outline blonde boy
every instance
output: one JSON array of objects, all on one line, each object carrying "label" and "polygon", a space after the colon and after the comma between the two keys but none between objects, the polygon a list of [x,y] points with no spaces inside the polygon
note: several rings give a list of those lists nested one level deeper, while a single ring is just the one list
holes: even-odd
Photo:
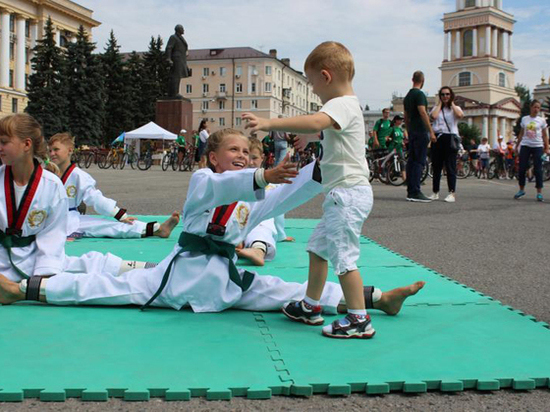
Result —
[{"label": "blonde boy", "polygon": [[[307,247],[310,257],[308,285],[304,299],[286,304],[282,311],[291,319],[311,325],[321,325],[324,321],[319,303],[328,273],[328,261],[330,261],[341,283],[348,309],[347,316],[323,328],[323,335],[335,338],[371,338],[375,331],[366,312],[363,284],[357,265],[359,254],[359,238],[363,224],[372,209],[373,195],[368,179],[368,168],[364,153],[365,131],[363,117],[358,98],[354,94],[352,83],[354,72],[353,57],[346,47],[336,42],[324,42],[315,48],[307,58],[304,69],[313,90],[322,100],[323,106],[317,114],[289,118],[261,119],[249,113],[244,114],[243,118],[248,121],[246,127],[256,131],[280,130],[298,134],[303,133],[312,134],[322,132],[323,157],[320,161],[324,190],[326,197],[323,206],[323,217],[311,237]],[[295,149],[303,150],[309,142],[303,135],[295,141]]]}]

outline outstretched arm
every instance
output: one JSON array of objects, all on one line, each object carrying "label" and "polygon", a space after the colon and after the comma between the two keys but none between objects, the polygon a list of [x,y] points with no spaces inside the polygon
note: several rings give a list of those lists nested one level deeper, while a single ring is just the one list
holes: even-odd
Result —
[{"label": "outstretched arm", "polygon": [[322,112],[318,113],[288,118],[284,118],[268,119],[260,118],[251,113],[243,113],[242,118],[248,122],[245,127],[251,129],[251,132],[255,132],[260,130],[265,131],[278,130],[295,133],[303,133],[308,134],[317,133],[332,126],[333,122],[330,116]]}]

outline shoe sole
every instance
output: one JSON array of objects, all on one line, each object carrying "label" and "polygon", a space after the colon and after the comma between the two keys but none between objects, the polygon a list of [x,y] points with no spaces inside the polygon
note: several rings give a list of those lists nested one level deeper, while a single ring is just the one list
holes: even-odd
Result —
[{"label": "shoe sole", "polygon": [[518,200],[525,196],[525,194],[518,196],[514,196],[514,199],[517,200]]},{"label": "shoe sole", "polygon": [[420,203],[429,203],[433,201],[429,199],[425,200],[409,198],[407,198],[408,201]]},{"label": "shoe sole", "polygon": [[293,316],[288,313],[283,309],[282,310],[283,314],[290,319],[297,322],[303,323],[307,325],[314,326],[322,325],[324,323],[324,319],[322,318],[315,322],[303,317],[297,317]]},{"label": "shoe sole", "polygon": [[363,334],[345,335],[334,335],[329,333],[323,332],[325,331],[322,332],[323,336],[331,338],[342,339],[370,339],[375,336],[376,331],[372,329],[372,331]]}]

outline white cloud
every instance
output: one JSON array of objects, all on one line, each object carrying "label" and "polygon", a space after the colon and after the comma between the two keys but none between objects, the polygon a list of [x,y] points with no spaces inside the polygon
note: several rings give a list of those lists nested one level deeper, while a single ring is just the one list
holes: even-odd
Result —
[{"label": "white cloud", "polygon": [[[441,20],[443,13],[454,11],[455,0],[279,0],[275,1],[249,0],[185,0],[116,0],[76,0],[81,4],[94,10],[94,17],[103,24],[92,33],[101,51],[112,28],[123,51],[146,50],[151,35],[160,35],[166,40],[178,22],[185,26],[186,38],[191,48],[207,48],[249,46],[266,51],[276,47],[279,57],[289,57],[294,68],[300,71],[307,54],[319,43],[328,39],[342,42],[353,52],[356,66],[355,90],[362,103],[369,103],[372,109],[387,106],[393,92],[404,94],[409,90],[412,72],[420,68],[427,76],[426,89],[433,94],[439,89],[441,76],[439,69],[443,54],[443,33]],[[517,58],[529,56],[528,64],[522,65],[516,81],[530,84],[536,77],[540,78],[540,67],[545,60],[537,42],[533,47],[517,50],[514,54]],[[515,47],[524,47],[524,39],[515,35]],[[534,51],[539,50],[538,57]]]}]

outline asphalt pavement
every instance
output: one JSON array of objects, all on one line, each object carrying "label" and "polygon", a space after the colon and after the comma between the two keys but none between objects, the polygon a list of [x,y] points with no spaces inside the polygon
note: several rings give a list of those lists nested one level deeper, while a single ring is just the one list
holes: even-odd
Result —
[{"label": "asphalt pavement", "polygon": [[[405,200],[406,188],[373,184],[375,200],[374,208],[363,229],[364,234],[395,251],[540,320],[550,324],[550,272],[548,263],[550,226],[550,190],[544,189],[548,202],[536,202],[534,184],[528,184],[526,197],[518,201],[512,198],[517,189],[517,182],[506,180],[481,180],[471,177],[458,181],[456,203],[452,204],[438,201],[427,204],[410,203]],[[538,389],[533,391],[523,392],[503,390],[487,394],[474,391],[445,394],[437,392],[418,395],[393,394],[373,397],[355,395],[345,398],[314,396],[308,399],[277,397],[264,401],[257,401],[235,398],[229,402],[209,402],[203,399],[193,399],[189,402],[165,402],[157,399],[147,403],[133,404],[114,399],[106,403],[85,403],[73,399],[60,404],[45,404],[32,399],[19,404],[0,404],[0,410],[18,411],[23,410],[57,411],[62,410],[118,411],[133,410],[153,411],[192,410],[272,410],[285,411],[304,410],[327,411],[336,409],[345,410],[375,410],[384,411],[407,410],[413,411],[440,410],[474,411],[485,410],[530,411],[547,410],[550,403],[550,389]],[[183,207],[191,172],[162,171],[158,166],[148,170],[101,170],[94,167],[88,170],[96,180],[104,194],[117,200],[131,214],[168,214]],[[288,217],[321,218],[323,197],[319,196],[287,215]],[[431,194],[431,180],[422,189],[427,194]],[[367,283],[369,274],[363,274]]]}]

